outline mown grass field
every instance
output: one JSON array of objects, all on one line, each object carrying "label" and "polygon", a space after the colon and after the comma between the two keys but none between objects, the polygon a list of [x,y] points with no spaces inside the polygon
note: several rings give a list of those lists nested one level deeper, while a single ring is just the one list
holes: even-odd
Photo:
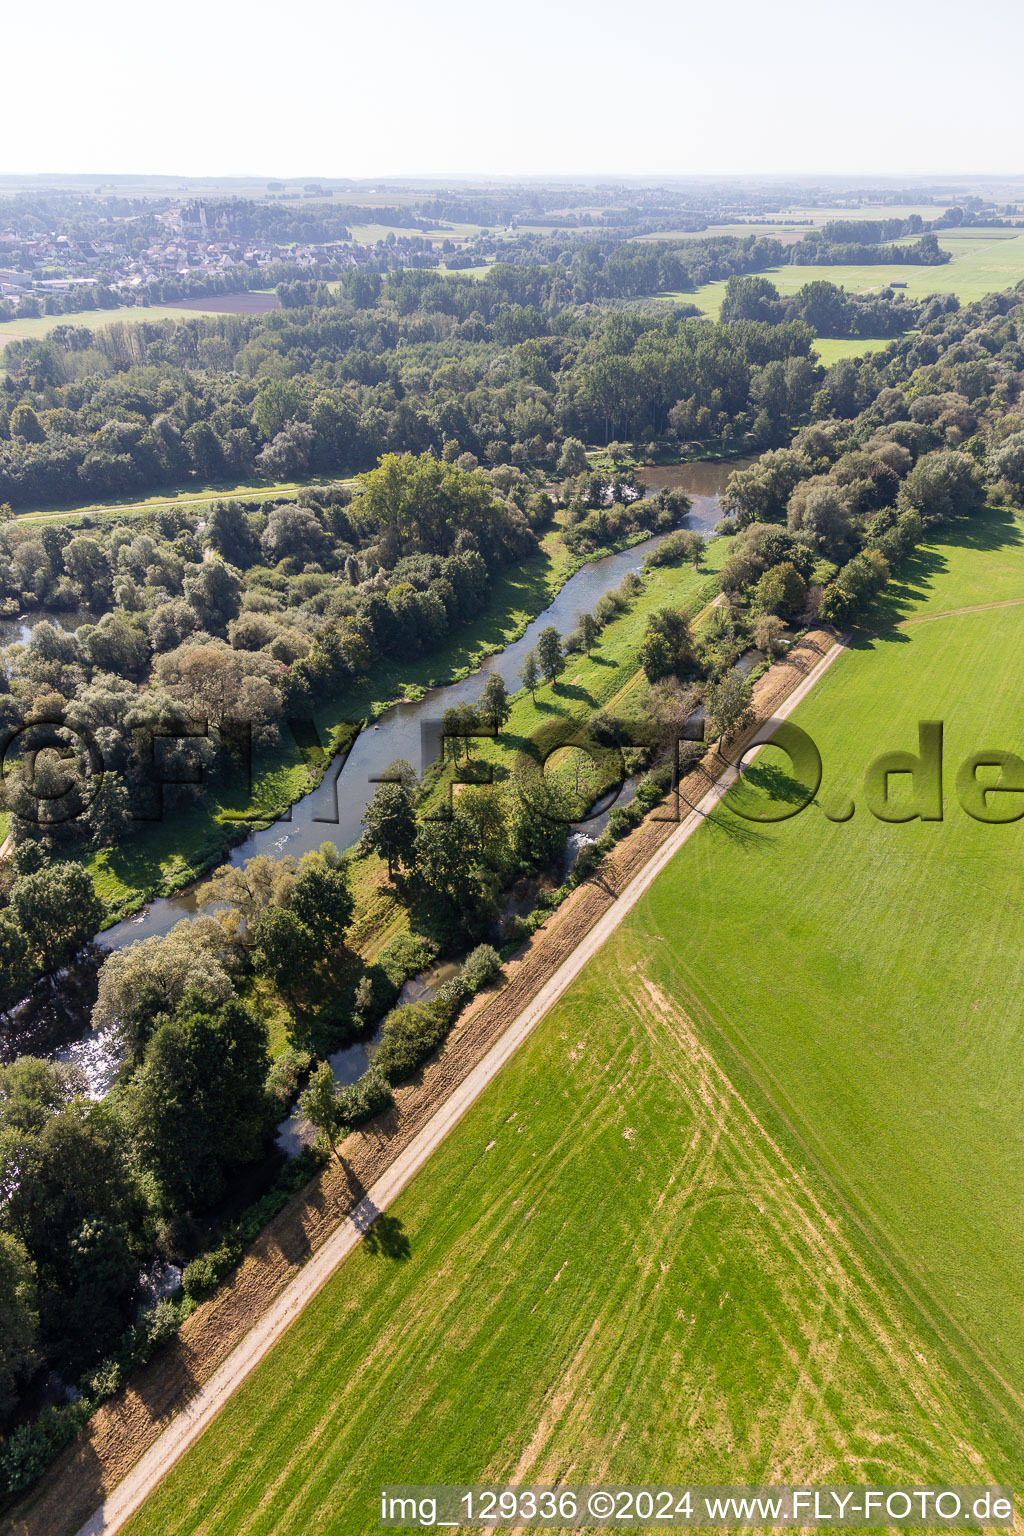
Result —
[{"label": "mown grass field", "polygon": [[[859,293],[896,281],[905,282],[907,295],[918,298],[935,293],[955,293],[966,303],[1013,286],[1024,278],[1024,236],[992,231],[957,234],[944,231],[939,243],[953,253],[950,263],[939,267],[872,265],[809,266],[787,265],[766,270],[765,275],[783,296],[793,294],[809,282],[822,278]],[[725,281],[710,283],[691,293],[664,295],[680,301],[696,303],[703,313],[717,320],[726,286]]]},{"label": "mown grass field", "polygon": [[890,343],[889,339],[867,338],[825,338],[819,337],[815,340],[813,350],[820,362],[827,367],[844,357],[856,357],[883,351]]},{"label": "mown grass field", "polygon": [[17,520],[42,520],[74,524],[83,517],[121,518],[150,513],[165,507],[180,506],[202,508],[222,499],[236,498],[248,501],[267,501],[294,495],[305,485],[330,486],[352,484],[354,477],[326,481],[320,477],[297,481],[257,485],[233,482],[197,483],[145,497],[129,497],[105,504],[91,504],[72,510],[65,508],[37,508],[20,511],[15,514]]},{"label": "mown grass field", "polygon": [[886,826],[863,813],[832,824],[817,805],[776,826],[755,825],[722,808],[689,843],[388,1214],[380,1231],[338,1272],[128,1528],[131,1536],[244,1536],[363,1533],[375,1523],[379,1487],[387,1481],[1012,1482],[1024,1465],[1018,1430],[1024,1398],[1024,1323],[1018,1303],[1024,1239],[1017,1212],[1024,1171],[1020,1045],[1024,968],[1024,908],[1019,897],[1020,826],[984,827],[961,814],[952,794],[952,770],[969,749],[1022,746],[1017,683],[1024,605],[895,628],[905,618],[967,606],[980,586],[1024,597],[1024,543],[1018,526],[999,516],[924,550],[891,598],[876,636],[861,636],[793,717],[817,740],[826,768],[820,799],[858,793],[865,764],[881,749],[915,746],[917,718],[946,718],[949,771],[945,821]]},{"label": "mown grass field", "polygon": [[71,314],[31,317],[0,322],[0,355],[9,342],[17,340],[40,340],[59,324],[98,330],[118,321],[136,324],[146,322],[177,321],[193,318],[209,318],[216,311],[156,306],[125,306],[111,309],[95,309]]}]

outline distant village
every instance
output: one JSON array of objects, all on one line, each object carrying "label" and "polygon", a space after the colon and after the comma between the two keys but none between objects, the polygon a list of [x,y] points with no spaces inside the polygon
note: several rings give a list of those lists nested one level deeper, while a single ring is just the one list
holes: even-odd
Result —
[{"label": "distant village", "polygon": [[[306,243],[246,239],[232,233],[229,215],[195,200],[149,216],[137,215],[118,220],[116,230],[108,238],[51,232],[42,235],[2,224],[5,210],[0,204],[0,303],[6,316],[24,317],[128,303],[183,298],[195,293],[216,293],[271,286],[282,280],[283,267],[290,278],[340,275],[348,267],[391,265],[389,258],[402,254],[403,264],[431,264],[444,254],[421,234],[399,230],[367,245],[354,242],[348,229],[340,229],[338,238]],[[139,238],[131,238],[131,225],[138,225]]]}]

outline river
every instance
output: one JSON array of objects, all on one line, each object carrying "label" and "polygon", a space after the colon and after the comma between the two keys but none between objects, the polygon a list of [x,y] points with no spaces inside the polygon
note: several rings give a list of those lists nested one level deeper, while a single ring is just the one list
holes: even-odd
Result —
[{"label": "river", "polygon": [[[660,534],[625,551],[588,563],[567,581],[551,604],[529,624],[523,635],[465,680],[430,691],[420,702],[394,705],[358,737],[349,754],[331,765],[319,786],[293,805],[287,814],[266,829],[254,832],[228,854],[230,863],[237,866],[259,853],[299,856],[328,840],[344,850],[359,840],[363,812],[374,791],[374,781],[397,759],[406,759],[421,773],[436,754],[438,724],[445,709],[462,702],[476,703],[491,672],[497,672],[512,692],[520,686],[519,670],[542,629],[552,625],[564,634],[574,628],[581,613],[591,610],[602,595],[618,586],[628,571],[639,572],[646,554],[666,536]],[[30,1049],[75,1062],[83,1068],[93,1092],[105,1091],[112,1070],[110,1054],[88,1030],[87,987],[77,972],[66,973],[57,987],[47,978],[15,1012],[16,1020],[0,1021],[0,1061]],[[656,467],[643,472],[648,495],[666,487],[684,491],[693,501],[684,526],[710,534],[720,517],[719,498],[729,473],[749,460]],[[195,887],[153,902],[147,909],[98,935],[95,943],[108,951],[166,931],[196,911]],[[365,1047],[356,1045],[341,1053],[336,1063],[342,1077],[353,1081],[366,1062]],[[571,835],[577,846],[600,831],[612,806]],[[626,785],[617,803],[625,803],[633,791]]]}]

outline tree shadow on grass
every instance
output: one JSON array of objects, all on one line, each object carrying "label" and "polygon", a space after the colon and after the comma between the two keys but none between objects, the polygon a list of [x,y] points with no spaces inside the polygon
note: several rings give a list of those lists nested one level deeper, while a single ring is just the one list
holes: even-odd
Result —
[{"label": "tree shadow on grass", "polygon": [[772,838],[749,821],[735,813],[726,811],[720,806],[710,813],[705,819],[707,824],[714,831],[722,834],[730,841],[742,847],[754,848],[771,843]]},{"label": "tree shadow on grass", "polygon": [[411,1255],[411,1245],[399,1218],[381,1212],[366,1229],[363,1238],[363,1245],[369,1253],[398,1262],[405,1262]]}]

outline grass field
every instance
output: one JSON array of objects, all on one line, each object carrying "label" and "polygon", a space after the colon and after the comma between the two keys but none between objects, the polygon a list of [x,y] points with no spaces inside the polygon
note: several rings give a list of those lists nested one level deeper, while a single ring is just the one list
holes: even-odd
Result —
[{"label": "grass field", "polygon": [[[829,823],[817,803],[790,821],[757,827],[723,808],[692,840],[391,1210],[382,1229],[333,1278],[128,1529],[132,1536],[244,1536],[363,1533],[375,1522],[379,1486],[388,1481],[1012,1481],[1024,1466],[1018,1432],[1024,1393],[1024,1322],[1018,1302],[1024,1235],[1016,1215],[1024,1168],[1020,1050],[1024,917],[1019,895],[1019,826],[984,827],[959,812],[949,781],[945,821],[886,826],[864,813]],[[861,637],[793,717],[817,740],[826,768],[821,800],[858,792],[865,764],[882,748],[915,746],[917,718],[946,718],[950,772],[969,749],[1020,746],[1016,657],[1024,640],[1024,605],[891,628],[903,618],[1024,596],[1024,540],[1015,524],[995,516],[924,551],[889,600],[877,637]]]},{"label": "grass field", "polygon": [[326,481],[319,479],[256,485],[231,482],[202,484],[198,482],[191,485],[141,498],[131,497],[107,504],[91,504],[72,510],[64,508],[41,508],[16,512],[17,520],[74,521],[82,517],[123,517],[142,514],[162,508],[182,505],[199,507],[222,499],[265,500],[289,496],[307,485],[330,485],[353,484],[354,477]]},{"label": "grass field", "polygon": [[889,339],[866,338],[824,338],[820,337],[815,340],[813,349],[822,364],[828,367],[842,358],[862,356],[866,354],[883,351],[890,343]]},{"label": "grass field", "polygon": [[209,318],[213,311],[174,307],[146,306],[126,306],[107,310],[99,309],[57,316],[44,316],[0,322],[0,353],[9,342],[17,340],[40,340],[59,324],[98,330],[118,321],[129,323],[176,321],[192,318]]},{"label": "grass field", "polygon": [[[958,235],[941,235],[940,244],[952,252],[951,262],[940,267],[871,265],[839,266],[808,266],[788,265],[766,270],[764,274],[783,296],[793,294],[809,282],[822,278],[859,293],[896,281],[905,282],[908,295],[919,298],[932,293],[956,293],[963,302],[970,302],[991,292],[1006,289],[1024,279],[1024,235],[1013,236],[992,232]],[[717,319],[726,285],[724,281],[707,284],[690,294],[680,293],[664,296],[697,304],[703,313]]]}]

